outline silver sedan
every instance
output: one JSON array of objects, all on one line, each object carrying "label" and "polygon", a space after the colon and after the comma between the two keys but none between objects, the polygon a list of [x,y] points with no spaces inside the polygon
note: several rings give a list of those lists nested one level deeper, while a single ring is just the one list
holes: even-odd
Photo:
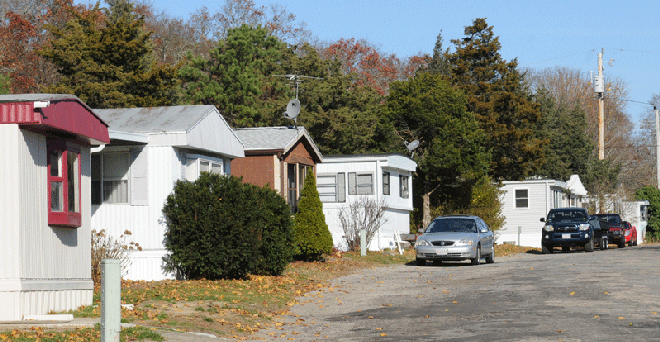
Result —
[{"label": "silver sedan", "polygon": [[486,223],[479,216],[465,215],[452,215],[450,216],[441,216],[433,220],[428,227],[415,243],[416,257],[416,263],[420,266],[426,265],[426,261],[430,260],[435,264],[439,264],[445,261],[454,261],[471,260],[472,265],[478,265],[483,257],[487,263],[494,263],[494,235]]}]

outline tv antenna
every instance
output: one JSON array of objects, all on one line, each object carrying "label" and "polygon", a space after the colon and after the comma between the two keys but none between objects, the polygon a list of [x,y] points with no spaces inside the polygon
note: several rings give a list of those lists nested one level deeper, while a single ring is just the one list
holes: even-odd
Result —
[{"label": "tv antenna", "polygon": [[419,140],[415,140],[409,143],[405,141],[404,142],[405,146],[407,147],[408,151],[412,153],[410,158],[414,157],[414,151],[419,145]]},{"label": "tv antenna", "polygon": [[296,91],[296,95],[295,99],[290,100],[287,106],[287,108],[283,115],[285,118],[294,120],[294,124],[297,128],[297,121],[296,119],[300,112],[300,102],[298,99],[299,86],[302,79],[300,78],[316,79],[321,80],[324,78],[308,76],[300,75],[288,74],[286,75],[272,75],[272,76],[288,78],[295,86]]}]

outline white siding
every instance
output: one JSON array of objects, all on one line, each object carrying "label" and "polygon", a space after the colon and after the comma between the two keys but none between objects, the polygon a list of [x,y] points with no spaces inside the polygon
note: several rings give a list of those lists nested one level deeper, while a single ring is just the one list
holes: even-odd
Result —
[{"label": "white siding", "polygon": [[95,205],[93,210],[92,223],[93,228],[98,231],[104,228],[110,237],[119,238],[127,229],[132,235],[125,235],[125,241],[138,243],[144,250],[131,253],[131,263],[126,278],[132,280],[155,280],[172,279],[172,275],[164,274],[161,268],[162,258],[166,251],[164,244],[165,225],[163,221],[162,209],[166,199],[173,189],[175,181],[182,177],[182,166],[175,149],[169,146],[147,146],[144,150],[147,156],[148,178],[148,205],[112,204]]},{"label": "white siding", "polygon": [[[527,180],[529,181],[511,182],[506,182],[502,189],[504,192],[501,199],[502,203],[502,214],[505,218],[504,226],[496,232],[496,237],[497,243],[513,243],[517,245],[533,247],[541,247],[541,231],[545,223],[539,221],[545,217],[550,209],[567,206],[568,202],[560,190],[567,187],[564,182],[552,180]],[[528,208],[515,208],[515,189],[528,189]],[[555,206],[555,198],[556,198],[559,205]]]},{"label": "white siding", "polygon": [[93,292],[91,273],[89,202],[90,198],[90,161],[89,148],[81,147],[82,198],[82,222],[79,228],[48,227],[46,149],[46,139],[41,135],[19,129],[17,125],[0,125],[0,139],[3,147],[0,156],[5,161],[0,169],[0,181],[3,185],[0,194],[0,213],[2,217],[0,233],[1,258],[0,265],[0,302],[4,303],[0,315],[0,321],[19,320],[29,314],[45,314],[51,311],[73,310],[82,305],[91,304]]},{"label": "white siding", "polygon": [[[21,186],[19,167],[18,158],[19,153],[18,144],[20,133],[17,125],[0,125],[0,158],[3,162],[0,165],[0,217],[3,217],[0,221],[0,282],[4,279],[18,279],[20,275],[19,272],[20,258],[19,241],[19,226],[21,205],[19,199],[19,190]],[[6,302],[0,298],[0,302]]]},{"label": "white siding", "polygon": [[[387,221],[369,243],[369,250],[381,250],[387,248],[394,248],[394,231],[404,234],[409,232],[409,213],[413,210],[412,199],[412,173],[417,165],[407,158],[399,156],[378,155],[380,156],[373,156],[325,157],[323,163],[317,164],[317,176],[324,175],[331,175],[344,172],[346,176],[346,202],[332,203],[323,203],[323,209],[328,227],[333,237],[333,244],[340,249],[346,249],[343,229],[340,223],[338,216],[341,209],[346,207],[364,195],[349,195],[348,188],[348,174],[352,172],[374,174],[374,194],[366,196],[378,201],[383,200],[386,208],[385,217]],[[399,194],[399,175],[409,176],[409,199],[401,198]],[[390,172],[390,195],[383,195],[383,171]]]}]

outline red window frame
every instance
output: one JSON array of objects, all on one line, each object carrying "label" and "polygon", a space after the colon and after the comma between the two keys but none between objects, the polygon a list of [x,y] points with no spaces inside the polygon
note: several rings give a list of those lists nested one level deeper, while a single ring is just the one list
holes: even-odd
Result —
[{"label": "red window frame", "polygon": [[[47,139],[47,163],[48,185],[48,221],[49,225],[62,226],[67,227],[76,228],[81,226],[81,161],[80,148],[74,145],[68,144],[62,140]],[[69,170],[69,160],[71,156],[76,157],[72,165],[73,169]],[[55,204],[57,208],[53,208],[53,196],[59,197]],[[53,156],[59,156],[58,160],[53,160]],[[74,179],[74,185],[70,184],[70,179]],[[77,173],[69,177],[71,171]],[[71,186],[73,186],[73,194],[70,193]],[[60,184],[54,189],[53,184]],[[73,200],[74,202],[73,208],[70,207]],[[70,196],[74,196],[71,202]],[[57,169],[52,168],[57,165]]]}]

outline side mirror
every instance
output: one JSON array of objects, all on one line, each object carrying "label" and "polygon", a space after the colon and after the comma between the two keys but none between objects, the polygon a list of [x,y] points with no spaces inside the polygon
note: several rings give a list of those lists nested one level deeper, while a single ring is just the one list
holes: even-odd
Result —
[{"label": "side mirror", "polygon": [[480,233],[488,233],[489,229],[488,231],[488,228],[484,228],[482,229],[481,229]]},{"label": "side mirror", "polygon": [[541,218],[540,221],[541,222],[545,222],[546,221],[545,218]]},{"label": "side mirror", "polygon": [[418,233],[424,233],[425,229],[421,228],[419,228],[418,231]]}]

